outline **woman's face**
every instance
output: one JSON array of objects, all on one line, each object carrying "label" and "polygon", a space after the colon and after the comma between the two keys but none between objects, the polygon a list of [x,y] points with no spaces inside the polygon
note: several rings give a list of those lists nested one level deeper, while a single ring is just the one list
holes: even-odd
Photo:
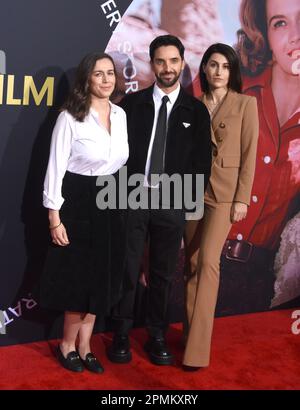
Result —
[{"label": "woman's face", "polygon": [[268,38],[271,49],[273,53],[273,60],[276,65],[276,62],[285,73],[290,74],[299,75],[300,73],[300,21],[300,0],[267,0],[266,5],[268,33]]},{"label": "woman's face", "polygon": [[210,88],[214,90],[222,88],[228,88],[228,84],[230,75],[230,68],[229,63],[226,57],[219,53],[213,53],[209,59],[207,63],[203,68],[207,80]]},{"label": "woman's face", "polygon": [[109,98],[113,92],[115,87],[116,81],[114,67],[111,61],[107,58],[102,58],[104,59],[97,60],[92,73],[90,77],[89,84],[90,92],[92,96],[99,98]]}]

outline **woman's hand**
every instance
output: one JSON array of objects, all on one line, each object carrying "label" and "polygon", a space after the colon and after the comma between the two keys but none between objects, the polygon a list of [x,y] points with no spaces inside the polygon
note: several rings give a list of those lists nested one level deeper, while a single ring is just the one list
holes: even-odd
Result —
[{"label": "woman's hand", "polygon": [[60,246],[65,246],[69,244],[69,242],[66,230],[63,224],[60,219],[59,212],[60,211],[49,209],[49,227],[53,243]]},{"label": "woman's hand", "polygon": [[233,202],[231,209],[231,222],[233,223],[238,222],[244,219],[246,218],[248,207],[245,203],[237,202]]}]

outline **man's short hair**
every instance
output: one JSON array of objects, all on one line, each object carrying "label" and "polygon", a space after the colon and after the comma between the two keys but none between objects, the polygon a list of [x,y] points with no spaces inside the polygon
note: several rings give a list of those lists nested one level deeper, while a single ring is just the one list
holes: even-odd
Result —
[{"label": "man's short hair", "polygon": [[153,62],[156,49],[157,49],[162,46],[174,46],[177,48],[182,59],[184,59],[184,53],[185,49],[181,41],[176,36],[170,35],[163,35],[155,38],[151,43],[149,47],[149,51],[151,62],[152,60]]}]

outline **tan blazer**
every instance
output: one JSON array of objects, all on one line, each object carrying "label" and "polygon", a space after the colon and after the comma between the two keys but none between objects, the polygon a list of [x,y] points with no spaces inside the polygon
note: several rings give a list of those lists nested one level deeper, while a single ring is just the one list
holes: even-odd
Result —
[{"label": "tan blazer", "polygon": [[[213,153],[210,183],[217,202],[231,202],[236,201],[245,203],[249,206],[255,168],[257,144],[259,128],[259,124],[256,98],[240,94],[230,90],[212,120],[212,141],[213,145],[212,152]],[[201,101],[206,103],[206,96],[202,95]]]}]

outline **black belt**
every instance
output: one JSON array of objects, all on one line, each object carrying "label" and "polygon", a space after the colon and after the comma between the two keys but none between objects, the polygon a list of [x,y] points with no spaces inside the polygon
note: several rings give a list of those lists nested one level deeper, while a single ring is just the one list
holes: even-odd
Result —
[{"label": "black belt", "polygon": [[226,259],[246,263],[251,259],[249,258],[257,259],[264,258],[272,256],[274,252],[264,248],[259,247],[251,243],[246,241],[232,240],[226,240],[222,250],[222,255],[226,257]]}]

